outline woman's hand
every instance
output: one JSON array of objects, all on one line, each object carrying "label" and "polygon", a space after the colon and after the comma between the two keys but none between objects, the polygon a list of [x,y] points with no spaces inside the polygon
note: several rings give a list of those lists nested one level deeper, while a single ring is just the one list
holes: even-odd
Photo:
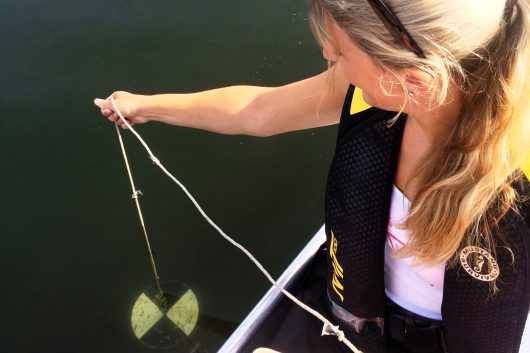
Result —
[{"label": "woman's hand", "polygon": [[126,124],[121,120],[117,112],[115,112],[111,101],[111,97],[114,98],[116,105],[124,117],[130,125],[140,123],[144,123],[150,120],[147,116],[141,114],[140,109],[142,105],[142,99],[145,96],[138,95],[123,91],[116,91],[110,95],[106,100],[97,98],[94,100],[94,104],[100,108],[102,115],[106,117],[109,121],[114,122],[119,126],[125,129],[127,128]]}]

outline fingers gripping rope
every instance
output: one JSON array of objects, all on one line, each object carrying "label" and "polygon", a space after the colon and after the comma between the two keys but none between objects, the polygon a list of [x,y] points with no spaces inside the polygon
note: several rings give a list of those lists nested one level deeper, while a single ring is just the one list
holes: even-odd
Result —
[{"label": "fingers gripping rope", "polygon": [[[115,111],[126,126],[137,138],[147,151],[150,159],[171,179],[179,186],[204,218],[213,228],[217,230],[220,235],[233,245],[242,251],[260,270],[271,283],[280,291],[297,305],[323,322],[323,328],[322,335],[335,335],[339,341],[342,342],[355,353],[362,353],[345,337],[344,332],[339,329],[339,326],[334,326],[321,314],[299,300],[278,284],[256,258],[245,248],[230,237],[215,223],[209,217],[191,194],[183,184],[177,179],[165,168],[157,157],[155,157],[148,146],[138,133],[134,130],[127,120],[125,119],[117,106],[113,97],[110,98]],[[137,199],[141,192],[138,190],[133,193],[133,198]],[[118,128],[116,128],[120,140],[121,142],[121,135]],[[123,144],[120,144],[124,155],[125,151]]]}]

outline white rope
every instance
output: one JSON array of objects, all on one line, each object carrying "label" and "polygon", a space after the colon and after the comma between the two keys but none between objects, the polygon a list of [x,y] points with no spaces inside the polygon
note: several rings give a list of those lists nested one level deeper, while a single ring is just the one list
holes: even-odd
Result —
[{"label": "white rope", "polygon": [[[262,265],[247,249],[227,235],[205,212],[195,199],[183,184],[176,178],[165,168],[157,157],[155,157],[146,143],[142,138],[132,127],[124,117],[117,106],[113,97],[110,98],[115,111],[119,116],[121,120],[127,127],[137,138],[147,151],[150,159],[170,178],[179,186],[204,218],[213,228],[217,230],[219,234],[234,246],[241,250],[260,270],[271,283],[273,285],[287,297],[300,307],[320,320],[324,323],[322,335],[335,335],[340,342],[342,342],[355,353],[362,353],[345,337],[344,332],[340,330],[338,324],[336,327],[320,313],[303,303],[282,287],[275,281],[269,273]],[[125,155],[125,151],[122,143],[122,151]]]}]

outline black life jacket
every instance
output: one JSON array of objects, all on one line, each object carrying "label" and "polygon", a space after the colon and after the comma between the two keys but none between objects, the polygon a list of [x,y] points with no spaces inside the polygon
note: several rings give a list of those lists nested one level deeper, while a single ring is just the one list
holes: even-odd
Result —
[{"label": "black life jacket", "polygon": [[[328,179],[326,193],[327,273],[327,292],[331,301],[358,318],[384,317],[385,299],[384,266],[384,252],[392,186],[395,178],[397,163],[406,117],[402,116],[390,127],[389,122],[397,113],[373,108],[351,115],[349,111],[355,87],[349,86],[339,126],[337,144]],[[521,215],[511,210],[500,223],[498,229],[507,243],[498,242],[494,257],[483,249],[467,249],[468,253],[460,253],[462,261],[455,266],[447,266],[445,273],[442,308],[443,330],[447,351],[451,353],[517,352],[519,347],[530,305],[530,228],[524,217],[528,204],[523,204]],[[473,263],[466,263],[469,253],[482,252],[485,263],[479,271],[474,271]],[[372,352],[378,351],[381,343],[379,337],[373,337],[373,344],[364,340],[359,348]],[[498,294],[492,296],[489,280],[497,275]],[[519,189],[527,194],[528,180],[520,180]]]}]

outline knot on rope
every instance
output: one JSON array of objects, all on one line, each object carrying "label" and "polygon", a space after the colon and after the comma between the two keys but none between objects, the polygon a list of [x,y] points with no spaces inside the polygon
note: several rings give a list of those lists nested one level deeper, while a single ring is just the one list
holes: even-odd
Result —
[{"label": "knot on rope", "polygon": [[357,353],[363,353],[355,347],[345,336],[345,333],[341,330],[340,330],[338,325],[336,326],[332,325],[329,321],[323,321],[324,323],[322,332],[322,336],[327,335],[333,335],[337,337],[338,341],[344,343],[352,352]]},{"label": "knot on rope", "polygon": [[160,163],[159,159],[153,156],[150,156],[150,158],[155,165],[160,166]]},{"label": "knot on rope", "polygon": [[138,190],[134,191],[134,192],[131,197],[131,199],[138,199],[139,195],[143,195],[144,194],[140,191],[142,190]]},{"label": "knot on rope", "polygon": [[330,322],[325,322],[323,326],[322,332],[321,336],[328,335],[336,335],[340,342],[344,339],[345,335],[344,335],[343,331],[339,330],[339,326],[334,326],[329,323]]}]

